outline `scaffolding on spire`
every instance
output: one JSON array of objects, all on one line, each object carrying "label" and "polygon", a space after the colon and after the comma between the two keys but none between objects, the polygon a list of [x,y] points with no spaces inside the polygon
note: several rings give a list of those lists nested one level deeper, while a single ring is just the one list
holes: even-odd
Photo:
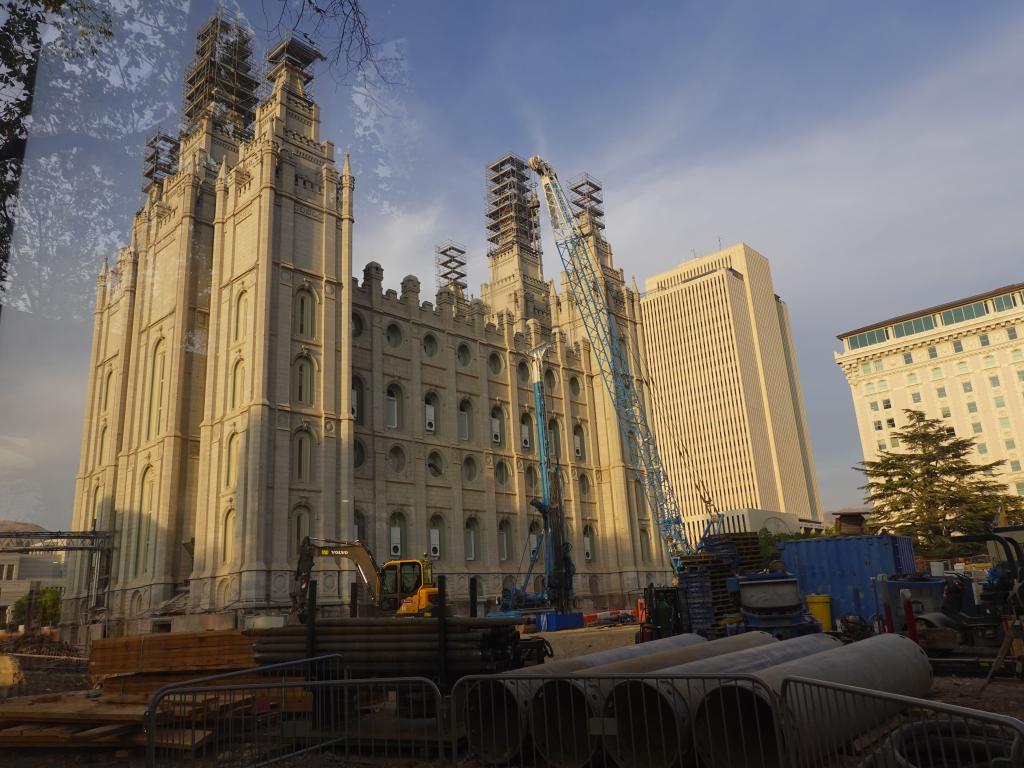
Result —
[{"label": "scaffolding on spire", "polygon": [[595,236],[599,239],[603,239],[603,231],[605,227],[604,216],[603,186],[601,182],[587,173],[583,173],[568,182],[568,188],[572,194],[569,201],[574,213],[582,224],[589,226]]},{"label": "scaffolding on spire", "polygon": [[254,75],[252,59],[252,33],[237,20],[220,8],[197,34],[196,61],[186,73],[182,112],[185,132],[190,132],[204,115],[211,114],[218,126],[243,136],[248,136],[255,118],[255,109],[258,102],[258,80]]},{"label": "scaffolding on spire", "polygon": [[468,288],[466,267],[467,263],[465,246],[449,240],[435,247],[435,271],[438,290],[449,288],[455,290],[457,294],[465,294]]},{"label": "scaffolding on spire", "polygon": [[522,158],[510,153],[489,165],[486,170],[487,186],[485,219],[489,243],[488,256],[493,257],[504,253],[516,244],[538,256],[541,252],[539,220],[539,205],[536,193],[536,182],[527,164]]},{"label": "scaffolding on spire", "polygon": [[143,187],[143,191],[148,192],[151,187],[177,172],[180,146],[180,140],[159,129],[146,139],[144,176],[147,180]]}]

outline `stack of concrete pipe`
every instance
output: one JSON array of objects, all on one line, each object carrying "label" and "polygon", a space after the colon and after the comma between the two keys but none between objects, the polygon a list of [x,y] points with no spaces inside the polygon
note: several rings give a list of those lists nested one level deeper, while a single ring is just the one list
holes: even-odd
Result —
[{"label": "stack of concrete pipe", "polygon": [[[930,665],[916,643],[889,634],[846,646],[830,635],[816,634],[780,642],[765,633],[755,632],[708,642],[695,635],[686,635],[549,664],[474,682],[468,693],[465,711],[470,750],[477,756],[494,763],[504,763],[518,755],[529,731],[537,751],[547,765],[560,768],[581,768],[593,759],[601,746],[619,768],[654,768],[695,763],[697,754],[707,766],[774,765],[779,752],[778,699],[784,677],[799,676],[912,696],[926,695],[931,683]],[[863,699],[863,705],[837,719],[827,708],[800,708],[795,724],[803,753],[816,754],[847,741],[876,724],[881,713],[876,700]]]}]

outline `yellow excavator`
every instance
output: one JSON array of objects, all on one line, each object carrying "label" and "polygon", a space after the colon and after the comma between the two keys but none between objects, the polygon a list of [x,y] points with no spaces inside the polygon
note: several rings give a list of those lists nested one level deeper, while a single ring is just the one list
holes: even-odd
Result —
[{"label": "yellow excavator", "polygon": [[295,582],[297,590],[292,594],[293,610],[303,624],[306,620],[307,600],[311,574],[317,557],[334,557],[340,565],[342,560],[349,560],[355,565],[360,579],[369,591],[373,605],[380,615],[432,617],[438,598],[438,590],[434,583],[433,562],[425,556],[422,560],[409,559],[389,560],[379,567],[371,551],[363,542],[321,539],[307,537],[301,542]]}]

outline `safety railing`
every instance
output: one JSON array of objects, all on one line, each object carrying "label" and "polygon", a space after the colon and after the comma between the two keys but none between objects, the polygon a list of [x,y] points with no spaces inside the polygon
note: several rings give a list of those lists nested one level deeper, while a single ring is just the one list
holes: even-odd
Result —
[{"label": "safety railing", "polygon": [[[760,768],[783,765],[776,695],[755,678],[747,675],[584,675],[522,676],[510,675],[464,677],[455,684],[450,697],[451,755],[467,755],[488,764],[568,768],[613,764],[624,768],[661,768],[674,765],[733,766]],[[724,693],[738,686],[752,694],[754,701]]]},{"label": "safety railing", "polygon": [[784,679],[781,687],[782,725],[786,765],[825,768],[852,766],[859,768],[1018,768],[1024,765],[1024,722],[1012,717],[944,703],[799,677]]},{"label": "safety railing", "polygon": [[415,757],[423,762],[443,759],[443,707],[440,691],[432,681],[422,678],[319,679],[311,673],[308,679],[268,678],[264,681],[225,678],[166,687],[152,696],[147,716],[147,766],[177,766],[229,768],[275,764],[313,752],[332,752],[350,759]]}]

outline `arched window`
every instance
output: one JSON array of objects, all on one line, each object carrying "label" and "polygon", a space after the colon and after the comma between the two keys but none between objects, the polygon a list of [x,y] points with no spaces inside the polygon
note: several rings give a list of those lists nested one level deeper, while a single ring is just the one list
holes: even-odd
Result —
[{"label": "arched window", "polygon": [[555,374],[552,369],[549,368],[545,370],[544,377],[544,388],[547,393],[551,394],[555,394],[555,390],[557,385],[557,379]]},{"label": "arched window", "polygon": [[102,409],[105,410],[110,406],[110,399],[112,394],[114,375],[113,371],[109,371],[105,379],[102,400]]},{"label": "arched window", "polygon": [[100,431],[97,443],[97,448],[95,460],[95,466],[99,467],[103,465],[106,455],[107,431],[107,427],[103,426]]},{"label": "arched window", "polygon": [[299,550],[304,539],[310,535],[310,524],[311,516],[310,509],[304,505],[300,505],[295,507],[292,514],[291,527],[291,548],[292,558],[297,557]]},{"label": "arched window", "polygon": [[233,409],[240,407],[244,401],[245,397],[245,367],[243,361],[239,360],[234,365],[232,372],[230,399],[230,408]]},{"label": "arched window", "polygon": [[594,562],[596,559],[596,533],[592,525],[586,525],[583,530],[583,540],[584,558],[585,562]]},{"label": "arched window", "polygon": [[580,496],[585,498],[589,495],[590,487],[590,481],[587,475],[581,472],[578,478]]},{"label": "arched window", "polygon": [[527,465],[525,472],[525,478],[527,489],[532,491],[536,488],[537,482],[537,470],[531,465]]},{"label": "arched window", "polygon": [[427,392],[424,398],[424,429],[426,433],[435,434],[439,433],[439,399],[435,392]]},{"label": "arched window", "polygon": [[398,384],[393,382],[387,386],[385,393],[385,428],[397,429],[402,427],[404,422],[403,413],[404,408],[402,387]]},{"label": "arched window", "polygon": [[641,529],[640,534],[640,547],[641,561],[646,563],[651,561],[651,548],[650,531],[647,529]]},{"label": "arched window", "polygon": [[313,405],[313,367],[311,361],[305,357],[298,357],[294,364],[294,399],[296,403],[303,405]]},{"label": "arched window", "polygon": [[647,515],[647,505],[646,492],[640,479],[635,479],[633,482],[634,498],[638,517],[643,517]]},{"label": "arched window", "polygon": [[393,558],[401,557],[403,552],[403,548],[406,537],[406,522],[404,514],[400,511],[394,511],[389,518],[389,555]]},{"label": "arched window", "polygon": [[548,450],[549,458],[557,461],[560,457],[561,453],[560,435],[560,431],[557,419],[551,418],[548,424]]},{"label": "arched window", "polygon": [[574,457],[578,460],[585,459],[585,442],[584,431],[581,425],[578,424],[573,427],[573,441]]},{"label": "arched window", "polygon": [[491,409],[490,415],[491,439],[492,444],[500,446],[504,445],[505,439],[505,430],[503,413],[499,406],[496,406]]},{"label": "arched window", "polygon": [[459,439],[466,441],[470,440],[472,436],[472,403],[467,397],[460,401],[458,409],[458,425]]},{"label": "arched window", "polygon": [[165,376],[166,372],[166,344],[162,338],[154,347],[150,373],[150,386],[147,425],[147,439],[152,439],[158,435],[162,425]]},{"label": "arched window", "polygon": [[444,461],[440,452],[436,451],[433,451],[427,455],[426,463],[427,469],[430,477],[442,477],[444,474]]},{"label": "arched window", "polygon": [[238,433],[232,433],[228,439],[225,452],[225,487],[232,488],[236,485],[237,478],[238,453],[240,441]]},{"label": "arched window", "polygon": [[524,411],[521,415],[520,420],[520,446],[524,452],[532,452],[532,445],[534,433],[533,428],[533,419],[529,412]]},{"label": "arched window", "polygon": [[479,538],[479,523],[475,517],[470,517],[465,524],[465,559],[468,561],[475,561],[477,557]]},{"label": "arched window", "polygon": [[101,524],[101,520],[103,491],[102,486],[98,486],[94,491],[93,497],[91,530],[98,530]]},{"label": "arched window", "polygon": [[443,556],[443,549],[444,543],[443,539],[444,525],[444,519],[439,515],[434,515],[429,519],[428,532],[429,556],[435,558],[439,558]]},{"label": "arched window", "polygon": [[351,415],[357,424],[363,424],[365,407],[364,398],[364,388],[362,380],[359,376],[353,375],[352,379],[351,394]]},{"label": "arched window", "polygon": [[246,292],[242,291],[236,298],[234,320],[234,332],[233,337],[234,341],[238,341],[242,340],[246,337],[248,329],[248,297]]},{"label": "arched window", "polygon": [[151,467],[147,467],[143,472],[140,484],[139,507],[136,544],[132,571],[134,576],[149,572],[150,540],[151,534],[155,487],[155,473]]},{"label": "arched window", "polygon": [[353,524],[353,538],[358,541],[369,544],[366,516],[361,510],[356,509],[354,513]]},{"label": "arched window", "polygon": [[498,460],[495,465],[494,475],[496,483],[500,486],[504,486],[507,484],[509,477],[509,469],[507,464],[504,461]]},{"label": "arched window", "polygon": [[308,290],[300,289],[296,294],[294,312],[294,335],[304,338],[313,338],[315,335],[314,320],[314,300],[312,295]]},{"label": "arched window", "polygon": [[502,520],[498,526],[497,533],[498,555],[499,561],[504,562],[509,560],[511,556],[511,544],[512,540],[511,529],[511,523],[507,520]]},{"label": "arched window", "polygon": [[312,440],[309,432],[303,429],[295,433],[293,440],[293,478],[299,482],[307,482],[311,480],[312,474]]},{"label": "arched window", "polygon": [[223,531],[222,535],[223,537],[221,549],[221,560],[222,564],[229,564],[233,562],[235,553],[235,528],[236,514],[233,509],[228,509],[224,516]]}]

